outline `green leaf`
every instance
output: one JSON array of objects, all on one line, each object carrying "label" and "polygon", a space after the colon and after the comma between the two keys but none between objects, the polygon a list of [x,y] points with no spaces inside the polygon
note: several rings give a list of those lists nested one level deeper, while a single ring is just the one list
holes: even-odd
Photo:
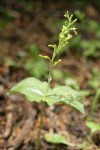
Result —
[{"label": "green leaf", "polygon": [[90,90],[81,90],[79,91],[81,96],[89,96],[91,94]]},{"label": "green leaf", "polygon": [[53,88],[55,89],[50,89],[50,87],[47,94],[46,95],[47,86],[48,86],[47,82],[42,82],[39,80],[35,78],[29,77],[31,78],[28,78],[22,81],[12,88],[9,93],[13,94],[14,93],[20,93],[24,95],[29,101],[34,101],[39,102],[43,101],[47,102],[48,105],[54,105],[56,103],[60,102],[64,102],[64,103],[69,105],[72,106],[78,110],[83,113],[84,111],[82,100],[80,94],[74,90],[67,86],[60,86]]},{"label": "green leaf", "polygon": [[87,121],[86,123],[87,127],[91,129],[91,133],[92,133],[98,130],[100,131],[100,124],[90,121]]},{"label": "green leaf", "polygon": [[43,98],[47,88],[47,82],[42,82],[39,80],[35,78],[31,77],[26,79],[25,79],[12,88],[9,93],[12,94],[16,93],[20,93],[24,95],[25,95],[26,98],[30,101],[35,101],[40,102]]},{"label": "green leaf", "polygon": [[32,58],[34,58],[36,61],[38,59],[39,51],[39,50],[36,44],[34,43],[33,43],[29,45],[28,48]]},{"label": "green leaf", "polygon": [[79,93],[80,92],[78,92],[67,86],[58,86],[53,89],[49,90],[48,95],[46,97],[45,101],[50,105],[52,105],[58,102],[64,102],[64,103],[69,105],[72,106],[78,110],[82,113],[84,113],[84,107],[82,101],[82,99]]},{"label": "green leaf", "polygon": [[100,85],[99,79],[95,78],[97,79],[90,80],[89,83],[89,84],[91,87],[92,88],[96,90]]},{"label": "green leaf", "polygon": [[[37,78],[41,78],[41,77],[46,75],[47,69],[47,64],[45,60],[41,59],[37,61],[33,61],[31,58],[25,65],[25,68],[30,74],[31,75]],[[44,67],[43,68],[43,66],[44,66]]]},{"label": "green leaf", "polygon": [[75,82],[77,81],[72,78],[67,78],[65,81],[66,84],[76,90],[79,90],[79,86],[77,82]]},{"label": "green leaf", "polygon": [[59,134],[55,133],[50,133],[45,135],[45,140],[50,143],[57,144],[64,144],[69,145],[69,143],[67,142],[65,137]]}]

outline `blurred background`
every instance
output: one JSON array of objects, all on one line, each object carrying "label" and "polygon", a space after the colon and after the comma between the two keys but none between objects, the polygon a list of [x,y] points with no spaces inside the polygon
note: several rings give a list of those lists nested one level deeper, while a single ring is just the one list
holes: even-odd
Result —
[{"label": "blurred background", "polygon": [[[37,136],[34,129],[38,129],[39,113],[42,106],[35,104],[30,104],[25,101],[24,102],[24,98],[17,95],[7,96],[7,91],[14,85],[19,81],[29,76],[32,76],[42,80],[47,80],[48,72],[48,62],[38,57],[40,54],[52,56],[52,49],[48,48],[48,44],[53,44],[58,42],[58,37],[62,26],[65,20],[64,15],[67,10],[69,13],[74,15],[73,19],[77,18],[77,22],[75,24],[78,34],[71,39],[69,43],[62,52],[58,55],[63,61],[54,69],[53,76],[53,86],[59,84],[65,84],[70,86],[74,89],[78,90],[83,97],[85,108],[85,112],[84,116],[79,115],[77,111],[71,109],[71,108],[58,105],[46,110],[46,115],[44,118],[43,134],[50,129],[56,130],[56,132],[64,130],[68,131],[72,141],[76,142],[84,141],[89,132],[85,124],[85,120],[90,111],[94,114],[92,117],[96,123],[100,123],[100,54],[100,0],[81,0],[35,0],[0,0],[0,107],[0,121],[1,125],[0,130],[0,149],[3,150],[10,145],[13,145],[13,150],[18,148],[22,144],[21,150],[25,150],[26,149],[30,150],[34,148],[34,138]],[[95,150],[95,146],[99,150],[98,145],[100,146],[100,132],[98,137],[94,137],[91,150]],[[42,141],[41,149],[46,150],[56,150],[56,148],[49,145]],[[51,118],[50,114],[53,114],[54,119],[57,124],[57,129],[49,120]],[[34,121],[35,127],[32,129],[30,129]],[[31,132],[28,137],[24,136]],[[93,104],[93,100],[95,100],[95,104]],[[69,150],[73,150],[70,147]],[[21,142],[18,141],[19,138]],[[63,149],[62,147],[59,149]],[[29,118],[30,120],[26,119]]]},{"label": "blurred background", "polygon": [[[0,59],[1,67],[4,67],[5,64],[9,72],[6,72],[11,75],[11,73],[14,69],[19,71],[23,70],[30,75],[38,77],[36,78],[46,77],[47,67],[43,60],[38,59],[38,55],[39,53],[51,55],[53,51],[47,47],[48,44],[53,43],[57,43],[60,30],[64,21],[63,15],[67,11],[74,14],[74,18],[77,18],[78,20],[75,26],[77,27],[78,35],[74,37],[68,45],[63,51],[60,55],[65,56],[64,58],[68,57],[70,59],[71,56],[79,57],[79,59],[92,59],[92,60],[100,58],[100,41],[99,43],[100,35],[100,25],[99,23],[100,19],[99,10],[100,2],[97,0],[86,1],[88,0],[81,1],[77,0],[69,0],[71,1],[63,0],[62,1],[56,0],[50,0],[52,1],[47,0],[41,1],[43,0],[23,0],[17,1],[13,0],[7,1],[9,0],[1,0],[0,3]],[[12,80],[20,78],[26,74],[22,75],[15,76],[11,77],[11,81]],[[43,64],[46,67],[42,67]],[[38,67],[33,67],[33,65]],[[0,73],[2,74],[2,69]],[[3,74],[5,77],[5,72]],[[23,65],[24,62],[24,67]]]}]

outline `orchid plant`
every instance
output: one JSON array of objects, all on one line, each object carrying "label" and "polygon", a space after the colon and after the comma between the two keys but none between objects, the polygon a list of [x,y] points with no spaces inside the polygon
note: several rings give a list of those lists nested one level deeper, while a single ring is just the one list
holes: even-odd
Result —
[{"label": "orchid plant", "polygon": [[58,42],[57,46],[56,44],[51,45],[53,44],[48,45],[49,47],[53,49],[53,51],[52,58],[51,58],[48,56],[38,55],[41,57],[48,60],[50,65],[49,73],[48,75],[48,79],[47,83],[46,81],[43,82],[33,77],[28,77],[30,78],[25,79],[16,85],[11,89],[9,93],[12,94],[19,93],[23,94],[26,98],[26,100],[33,102],[34,101],[41,103],[42,107],[40,115],[40,125],[38,133],[36,148],[36,150],[39,150],[40,140],[41,131],[42,127],[42,119],[45,112],[45,103],[46,103],[50,106],[60,102],[64,103],[73,107],[80,111],[82,114],[84,111],[84,107],[82,101],[82,99],[79,93],[71,88],[71,87],[65,85],[61,86],[57,86],[53,88],[51,88],[52,75],[53,69],[57,64],[61,62],[61,59],[56,60],[57,56],[68,43],[73,36],[73,32],[76,36],[76,33],[77,35],[76,28],[73,26],[77,19],[73,20],[72,21],[73,15],[69,15],[69,14],[67,11],[64,16],[66,19],[66,20],[61,30],[61,32],[59,35]]}]

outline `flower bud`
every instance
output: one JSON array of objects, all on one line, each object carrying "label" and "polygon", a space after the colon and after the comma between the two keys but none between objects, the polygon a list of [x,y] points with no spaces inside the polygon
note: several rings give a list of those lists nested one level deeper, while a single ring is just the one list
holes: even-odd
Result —
[{"label": "flower bud", "polygon": [[47,60],[51,61],[50,57],[45,55],[46,56],[42,55],[38,55],[41,57],[45,59],[49,59]]}]

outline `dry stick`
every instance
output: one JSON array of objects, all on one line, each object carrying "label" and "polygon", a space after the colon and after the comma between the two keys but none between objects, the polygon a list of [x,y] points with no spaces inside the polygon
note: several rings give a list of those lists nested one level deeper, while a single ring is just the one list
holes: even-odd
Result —
[{"label": "dry stick", "polygon": [[7,119],[6,128],[3,136],[4,138],[8,138],[10,135],[12,130],[13,122],[13,113],[11,112],[10,111],[7,115]]},{"label": "dry stick", "polygon": [[7,118],[6,116],[7,122],[5,128],[5,130],[3,136],[4,138],[8,138],[10,135],[12,131],[13,125],[13,116],[14,118],[13,114],[14,106],[12,103],[9,107],[9,104],[6,109],[7,110],[6,114],[7,112]]}]

